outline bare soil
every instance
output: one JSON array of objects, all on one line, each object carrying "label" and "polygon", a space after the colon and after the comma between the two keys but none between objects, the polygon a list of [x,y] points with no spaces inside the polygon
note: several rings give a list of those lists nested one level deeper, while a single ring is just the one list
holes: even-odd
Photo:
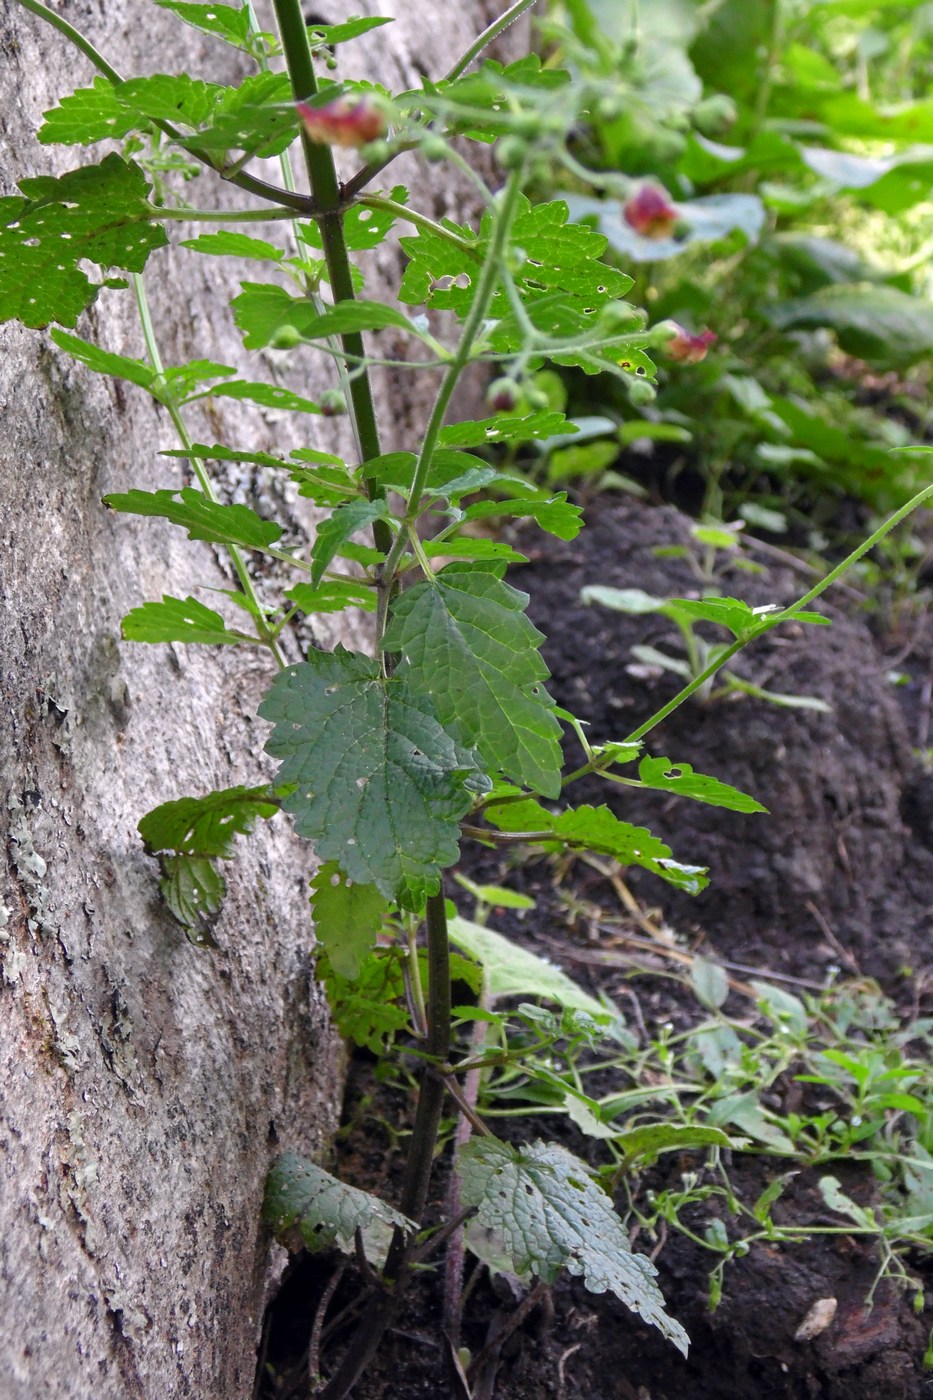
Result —
[{"label": "bare soil", "polygon": [[[833,627],[787,627],[769,635],[734,664],[740,676],[773,690],[820,697],[832,707],[828,713],[782,708],[751,697],[685,705],[652,734],[647,748],[732,783],[763,801],[770,814],[750,816],[598,782],[578,784],[574,801],[607,802],[623,819],[648,825],[683,862],[710,866],[710,889],[692,899],[638,872],[625,872],[626,882],[656,923],[675,930],[682,944],[754,970],[823,984],[829,975],[876,979],[907,1014],[927,1005],[933,908],[933,786],[913,750],[925,746],[932,672],[929,654],[874,635],[865,610],[839,593],[822,608]],[[933,1392],[922,1362],[933,1317],[915,1312],[909,1295],[883,1282],[869,1312],[863,1305],[878,1269],[877,1252],[854,1236],[815,1236],[797,1247],[759,1246],[727,1267],[721,1304],[711,1313],[706,1302],[711,1255],[672,1231],[655,1258],[668,1307],[692,1338],[688,1361],[614,1299],[589,1295],[578,1281],[561,1282],[529,1315],[474,1387],[473,1400],[874,1400],[920,1400]],[[685,560],[658,556],[656,550],[689,543],[689,522],[674,510],[612,500],[595,501],[578,544],[520,536],[532,562],[512,573],[512,582],[531,593],[530,615],[545,634],[555,700],[589,722],[593,740],[622,739],[679,688],[671,675],[632,674],[630,648],[637,642],[677,652],[675,628],[662,617],[631,617],[580,603],[580,588],[593,583],[639,588],[659,596],[697,596],[701,585]],[[534,892],[539,906],[532,920],[502,919],[501,928],[560,961],[581,982],[625,1001],[633,964],[613,954],[597,925],[600,907],[619,915],[618,889],[580,861],[560,876],[543,860],[509,868],[501,852],[477,849],[467,858],[470,875]],[[465,1396],[444,1371],[438,1320],[439,1290],[429,1277],[412,1294],[374,1367],[355,1393],[362,1400]],[[353,1068],[340,1173],[391,1198],[397,1158],[389,1143],[411,1110],[405,1092],[377,1088],[365,1057]],[[308,1396],[306,1352],[311,1321],[335,1260],[298,1261],[270,1315],[259,1396]],[[751,549],[768,570],[760,576],[728,568],[716,580],[721,591],[755,604],[792,602],[810,583],[794,565]],[[522,1301],[503,1281],[481,1281],[467,1309],[462,1338],[477,1355]],[[794,1176],[778,1207],[784,1223],[814,1222],[827,1213],[811,1172]],[[639,995],[644,1017],[677,1015],[661,960],[646,953]],[[738,1189],[753,1198],[785,1164],[735,1153],[730,1171]],[[832,1298],[838,1304],[831,1325],[807,1342],[794,1337],[815,1302]],[[876,1185],[858,1163],[843,1164],[837,1173],[851,1196],[870,1206]],[[696,1165],[671,1154],[655,1169],[660,1183]],[[329,1315],[351,1300],[358,1283],[350,1269],[334,1297]],[[523,1120],[522,1133],[552,1137],[554,1120]],[[911,1270],[929,1283],[930,1266],[917,1258]],[[907,686],[891,685],[894,667],[910,676]]]}]

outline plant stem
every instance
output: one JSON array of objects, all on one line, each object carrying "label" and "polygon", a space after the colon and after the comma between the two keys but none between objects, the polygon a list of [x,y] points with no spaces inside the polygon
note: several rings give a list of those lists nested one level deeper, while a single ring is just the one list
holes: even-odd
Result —
[{"label": "plant stem", "polygon": [[422,228],[444,239],[452,245],[474,257],[479,261],[476,242],[466,239],[430,217],[387,197],[368,195],[356,199],[355,203],[364,207],[388,212],[418,228]]},{"label": "plant stem", "polygon": [[483,31],[448,72],[444,79],[448,81],[458,78],[481,52],[524,13],[536,0],[517,0]]},{"label": "plant stem", "polygon": [[[413,525],[417,518],[433,455],[452,395],[460,377],[471,358],[473,346],[488,312],[489,305],[501,274],[501,265],[505,255],[521,190],[523,166],[511,171],[501,198],[492,239],[487,247],[474,298],[459,343],[438,389],[413,476],[405,518],[407,524]],[[384,569],[384,577],[390,582],[408,541],[407,531],[400,531],[388,555]]]},{"label": "plant stem", "polygon": [[[315,216],[320,228],[329,279],[335,303],[354,300],[351,267],[343,226],[344,197],[337,176],[331,147],[314,142],[302,128],[301,140],[315,208]],[[319,92],[304,18],[299,0],[272,0],[294,95],[297,101],[313,98]],[[349,381],[350,399],[361,455],[364,462],[380,455],[380,443],[369,374],[365,369]],[[391,531],[386,521],[375,521],[373,527],[375,545],[383,553],[387,555],[392,545]],[[341,336],[342,347],[350,355],[363,359],[365,355],[362,333],[354,332]],[[384,491],[373,479],[365,478],[370,499],[384,499]]]},{"label": "plant stem", "polygon": [[[390,1287],[375,1293],[337,1370],[321,1394],[321,1400],[344,1400],[370,1363],[395,1312],[413,1251],[413,1243],[403,1231],[395,1230],[384,1270],[384,1278]],[[411,1219],[420,1222],[426,1203],[446,1088],[445,1078],[433,1065],[427,1065],[422,1079],[398,1208]],[[428,898],[426,915],[428,970],[428,1032],[425,1052],[438,1066],[446,1064],[449,1056],[451,1033],[450,951],[443,889]]]},{"label": "plant stem", "polygon": [[[242,171],[223,174],[209,154],[192,142],[185,140],[169,122],[155,118],[147,119],[190,155],[226,181],[271,202],[294,209],[306,215],[314,214],[313,202],[306,197],[289,193]],[[66,20],[38,0],[16,0],[24,9],[45,21],[62,34],[91,61],[94,66],[115,86],[123,82],[121,75],[111,66],[90,41]]]},{"label": "plant stem", "polygon": [[[227,548],[244,594],[253,606],[253,616],[258,638],[269,650],[280,668],[284,667],[285,663],[276,641],[266,625],[262,608],[242,552],[238,546],[229,543]],[[218,499],[211,479],[204,466],[204,461],[194,452],[194,445],[178,405],[160,400],[167,409],[180,440],[189,458],[200,488],[207,499],[216,503]],[[134,272],[132,279],[147,354],[153,369],[161,376],[164,370],[151,318],[149,306],[142,275]]]}]

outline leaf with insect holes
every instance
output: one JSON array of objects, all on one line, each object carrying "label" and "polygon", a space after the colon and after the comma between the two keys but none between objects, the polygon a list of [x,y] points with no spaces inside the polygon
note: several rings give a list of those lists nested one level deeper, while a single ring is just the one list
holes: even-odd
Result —
[{"label": "leaf with insect holes", "polygon": [[343,23],[333,25],[319,24],[312,21],[308,26],[309,41],[315,46],[319,45],[330,47],[349,41],[383,25],[393,22],[393,18],[385,16],[372,16],[368,17],[355,17]]},{"label": "leaf with insect holes", "polygon": [[501,415],[481,421],[468,421],[446,425],[440,431],[438,442],[441,448],[466,448],[491,445],[507,442],[527,442],[576,433],[577,427],[559,410],[542,409],[526,415]]},{"label": "leaf with insect holes", "polygon": [[253,549],[262,549],[276,542],[282,536],[282,528],[273,522],[264,520],[248,507],[241,505],[225,505],[213,501],[194,488],[184,488],[180,491],[162,490],[153,493],[135,490],[122,494],[111,494],[103,498],[103,503],[113,510],[144,516],[163,518],[188,530],[188,539],[239,545]]},{"label": "leaf with insect holes", "polygon": [[286,668],[276,677],[258,712],[275,726],[265,748],[280,761],[278,785],[296,785],[282,806],[294,815],[297,832],[314,842],[319,859],[337,861],[351,880],[375,885],[386,898],[396,898],[408,908],[420,908],[427,895],[438,888],[440,870],[456,861],[460,819],[470,807],[474,795],[489,786],[474,757],[445,733],[427,696],[414,694],[401,677],[385,678],[376,659],[339,647],[332,653],[311,651],[306,662]]},{"label": "leaf with insect holes", "polygon": [[685,762],[674,763],[669,758],[645,756],[639,764],[639,780],[645,787],[672,792],[711,805],[745,813],[767,812],[767,808],[750,796],[716,778],[694,772],[692,766]]},{"label": "leaf with insect holes", "polygon": [[[675,610],[692,621],[707,621],[721,626],[732,632],[737,639],[744,640],[755,636],[777,624],[777,615],[782,610],[769,605],[752,608],[743,601],[727,597],[712,597],[701,599],[690,599],[676,598],[665,601],[665,607],[671,612]],[[795,612],[792,621],[824,625],[830,625],[830,619],[814,612]]]},{"label": "leaf with insect holes", "polygon": [[203,32],[217,36],[240,48],[247,48],[250,34],[250,9],[248,5],[231,5],[222,0],[215,4],[203,4],[189,3],[185,0],[155,0],[159,6],[171,11],[187,24]]},{"label": "leaf with insect holes", "polygon": [[311,898],[316,938],[324,949],[334,972],[352,981],[359,976],[362,962],[371,951],[388,907],[385,897],[371,884],[358,884],[347,878],[335,862],[328,862],[319,869],[311,883]]},{"label": "leaf with insect holes", "polygon": [[560,726],[543,683],[550,673],[537,647],[544,638],[525,615],[527,596],[502,581],[503,566],[498,563],[451,563],[434,576],[405,590],[393,605],[383,645],[388,652],[400,652],[403,659],[398,672],[415,692],[429,694],[443,726],[469,748],[475,747],[488,771],[498,771],[549,797],[559,796],[561,763]]},{"label": "leaf with insect holes", "polygon": [[15,319],[32,328],[41,328],[53,320],[72,327],[80,313],[95,300],[101,285],[92,281],[80,266],[86,262],[102,267],[141,273],[151,253],[168,242],[163,226],[154,221],[156,212],[147,199],[150,187],[140,167],[112,153],[100,164],[69,171],[59,177],[41,176],[19,182],[24,197],[12,196],[0,199],[0,321]]},{"label": "leaf with insect holes", "polygon": [[62,99],[58,107],[47,112],[38,138],[45,143],[88,144],[148,129],[154,123],[170,123],[184,142],[203,150],[222,152],[234,147],[266,157],[281,153],[291,142],[298,131],[298,118],[292,102],[290,82],[284,73],[264,72],[248,76],[236,87],[208,83],[185,74],[155,74],[113,83],[97,78],[91,88],[81,89]]},{"label": "leaf with insect holes", "polygon": [[359,499],[340,505],[319,525],[312,551],[312,565],[311,578],[312,586],[319,586],[328,567],[337,552],[344,543],[361,530],[372,525],[375,521],[388,519],[391,513],[385,501]]},{"label": "leaf with insect holes", "polygon": [[269,786],[255,787],[239,786],[211,792],[200,797],[187,797],[167,802],[148,812],[138,823],[138,829],[147,848],[152,853],[170,851],[191,856],[228,858],[233,856],[233,836],[251,832],[257,820],[271,818],[278,812],[280,803],[270,796]]},{"label": "leaf with insect holes", "polygon": [[564,1148],[539,1141],[521,1149],[489,1137],[472,1139],[457,1155],[463,1206],[476,1206],[480,1223],[500,1235],[514,1271],[520,1276],[534,1275],[551,1284],[563,1268],[582,1278],[592,1293],[613,1292],[625,1305],[655,1327],[685,1355],[690,1342],[682,1327],[666,1314],[655,1267],[645,1256],[632,1253],[627,1230],[605,1192],[592,1180],[588,1167]]},{"label": "leaf with insect holes", "polygon": [[[346,211],[343,217],[344,238],[349,251],[365,251],[373,249],[381,244],[395,223],[398,215],[394,212],[381,209],[372,209],[360,204],[353,204]],[[324,244],[319,227],[314,221],[300,224],[299,237],[306,246],[323,252]],[[409,195],[407,189],[399,184],[391,190],[389,198],[397,204],[407,205]]]},{"label": "leaf with insect holes", "polygon": [[687,893],[698,894],[708,885],[705,868],[685,865],[673,859],[670,849],[646,829],[634,826],[615,817],[606,805],[595,807],[586,805],[568,811],[553,819],[553,829],[562,839],[611,856],[624,865],[639,865]]},{"label": "leaf with insect holes", "polygon": [[240,634],[228,630],[222,616],[189,596],[185,601],[164,594],[161,602],[148,602],[132,610],[122,618],[121,629],[123,640],[150,643],[177,642],[208,644],[235,644],[244,640]]},{"label": "leaf with insect holes", "polygon": [[448,921],[449,939],[482,966],[484,974],[484,993],[492,1001],[505,997],[537,997],[556,1002],[561,1006],[583,1011],[604,1024],[613,1018],[613,1012],[590,995],[559,968],[490,928],[456,916]]},{"label": "leaf with insect holes", "polygon": [[376,1196],[345,1184],[323,1169],[294,1153],[286,1153],[277,1158],[267,1180],[263,1208],[264,1219],[270,1224],[278,1239],[294,1248],[304,1248],[313,1253],[334,1246],[349,1254],[354,1253],[357,1230],[365,1233],[375,1223],[392,1230],[398,1228],[413,1235],[420,1227]]},{"label": "leaf with insect holes", "polygon": [[673,859],[670,848],[645,828],[634,826],[615,817],[607,806],[593,807],[588,804],[556,815],[529,798],[522,801],[488,805],[483,812],[492,825],[505,831],[542,833],[540,844],[546,849],[558,849],[547,840],[551,833],[557,842],[611,856],[623,866],[638,865],[687,893],[698,894],[708,885],[705,868],[685,865]]},{"label": "leaf with insect holes", "polygon": [[191,941],[199,946],[216,946],[208,931],[211,922],[219,912],[226,893],[226,882],[210,859],[185,855],[163,856],[159,858],[161,871],[160,891],[170,912],[185,929]]}]

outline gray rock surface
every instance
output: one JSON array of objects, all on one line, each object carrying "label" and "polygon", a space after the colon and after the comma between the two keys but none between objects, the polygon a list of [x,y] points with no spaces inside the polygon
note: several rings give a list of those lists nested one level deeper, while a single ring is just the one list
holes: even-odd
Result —
[{"label": "gray rock surface", "polygon": [[[264,1179],[271,1158],[287,1145],[324,1160],[339,1109],[340,1052],[310,975],[309,852],[279,818],[240,844],[212,953],[193,948],[160,903],[157,866],[143,854],[135,823],[151,806],[174,797],[261,778],[268,770],[256,707],[272,668],[261,651],[121,644],[120,616],[143,600],[232,585],[228,560],[170,526],[105,512],[99,500],[107,491],[185,485],[188,464],[155,455],[176,444],[168,417],[139,390],[94,376],[55,349],[44,333],[0,327],[0,818],[5,858],[0,880],[0,1391],[5,1400],[250,1397],[263,1304],[283,1260],[258,1219]],[[0,194],[25,175],[62,171],[79,163],[83,153],[35,143],[40,115],[61,95],[92,80],[93,69],[59,34],[10,0],[0,0]],[[231,272],[178,247],[154,255],[147,272],[157,336],[168,364],[195,355],[238,365],[256,379],[268,370],[245,355],[225,302],[236,275],[262,277],[246,264]],[[146,1],[69,0],[55,6],[126,74],[179,69],[222,81],[236,76],[236,54]],[[417,82],[420,70],[439,74],[500,7],[408,5],[395,0],[378,8],[398,20],[361,45],[354,62],[374,61],[388,84]],[[267,448],[305,442],[336,450],[323,420],[248,414],[223,401],[209,415],[190,415],[194,437]],[[124,354],[143,350],[132,294],[107,291],[79,324],[78,332]],[[222,491],[303,529],[309,522],[275,484],[239,473],[218,484]],[[423,414],[408,384],[380,383],[398,445]],[[309,359],[287,369],[293,386],[313,394],[329,382],[329,370]],[[377,295],[394,263],[391,250],[369,258],[368,293]],[[208,207],[236,196],[205,175],[195,183]],[[429,195],[432,211],[459,213],[456,189]],[[323,0],[319,10],[334,21],[349,11]],[[378,7],[355,0],[354,14]]]}]

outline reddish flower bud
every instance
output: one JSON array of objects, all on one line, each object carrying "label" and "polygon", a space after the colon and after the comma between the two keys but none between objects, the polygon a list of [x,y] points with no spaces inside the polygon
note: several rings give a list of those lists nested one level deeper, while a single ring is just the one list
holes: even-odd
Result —
[{"label": "reddish flower bud", "polygon": [[307,133],[314,143],[345,147],[360,147],[380,138],[386,133],[386,122],[383,113],[365,97],[355,101],[345,97],[340,97],[324,105],[314,106],[304,103],[297,103],[297,109]]},{"label": "reddish flower bud", "polygon": [[640,236],[653,240],[660,240],[673,236],[678,222],[678,215],[668,193],[662,186],[649,183],[644,183],[638,187],[623,206],[622,212],[625,220]]},{"label": "reddish flower bud", "polygon": [[700,363],[706,357],[709,347],[717,341],[716,335],[707,329],[697,334],[692,333],[673,322],[669,323],[675,328],[675,333],[666,343],[664,348],[669,357],[677,361],[690,364]]}]

